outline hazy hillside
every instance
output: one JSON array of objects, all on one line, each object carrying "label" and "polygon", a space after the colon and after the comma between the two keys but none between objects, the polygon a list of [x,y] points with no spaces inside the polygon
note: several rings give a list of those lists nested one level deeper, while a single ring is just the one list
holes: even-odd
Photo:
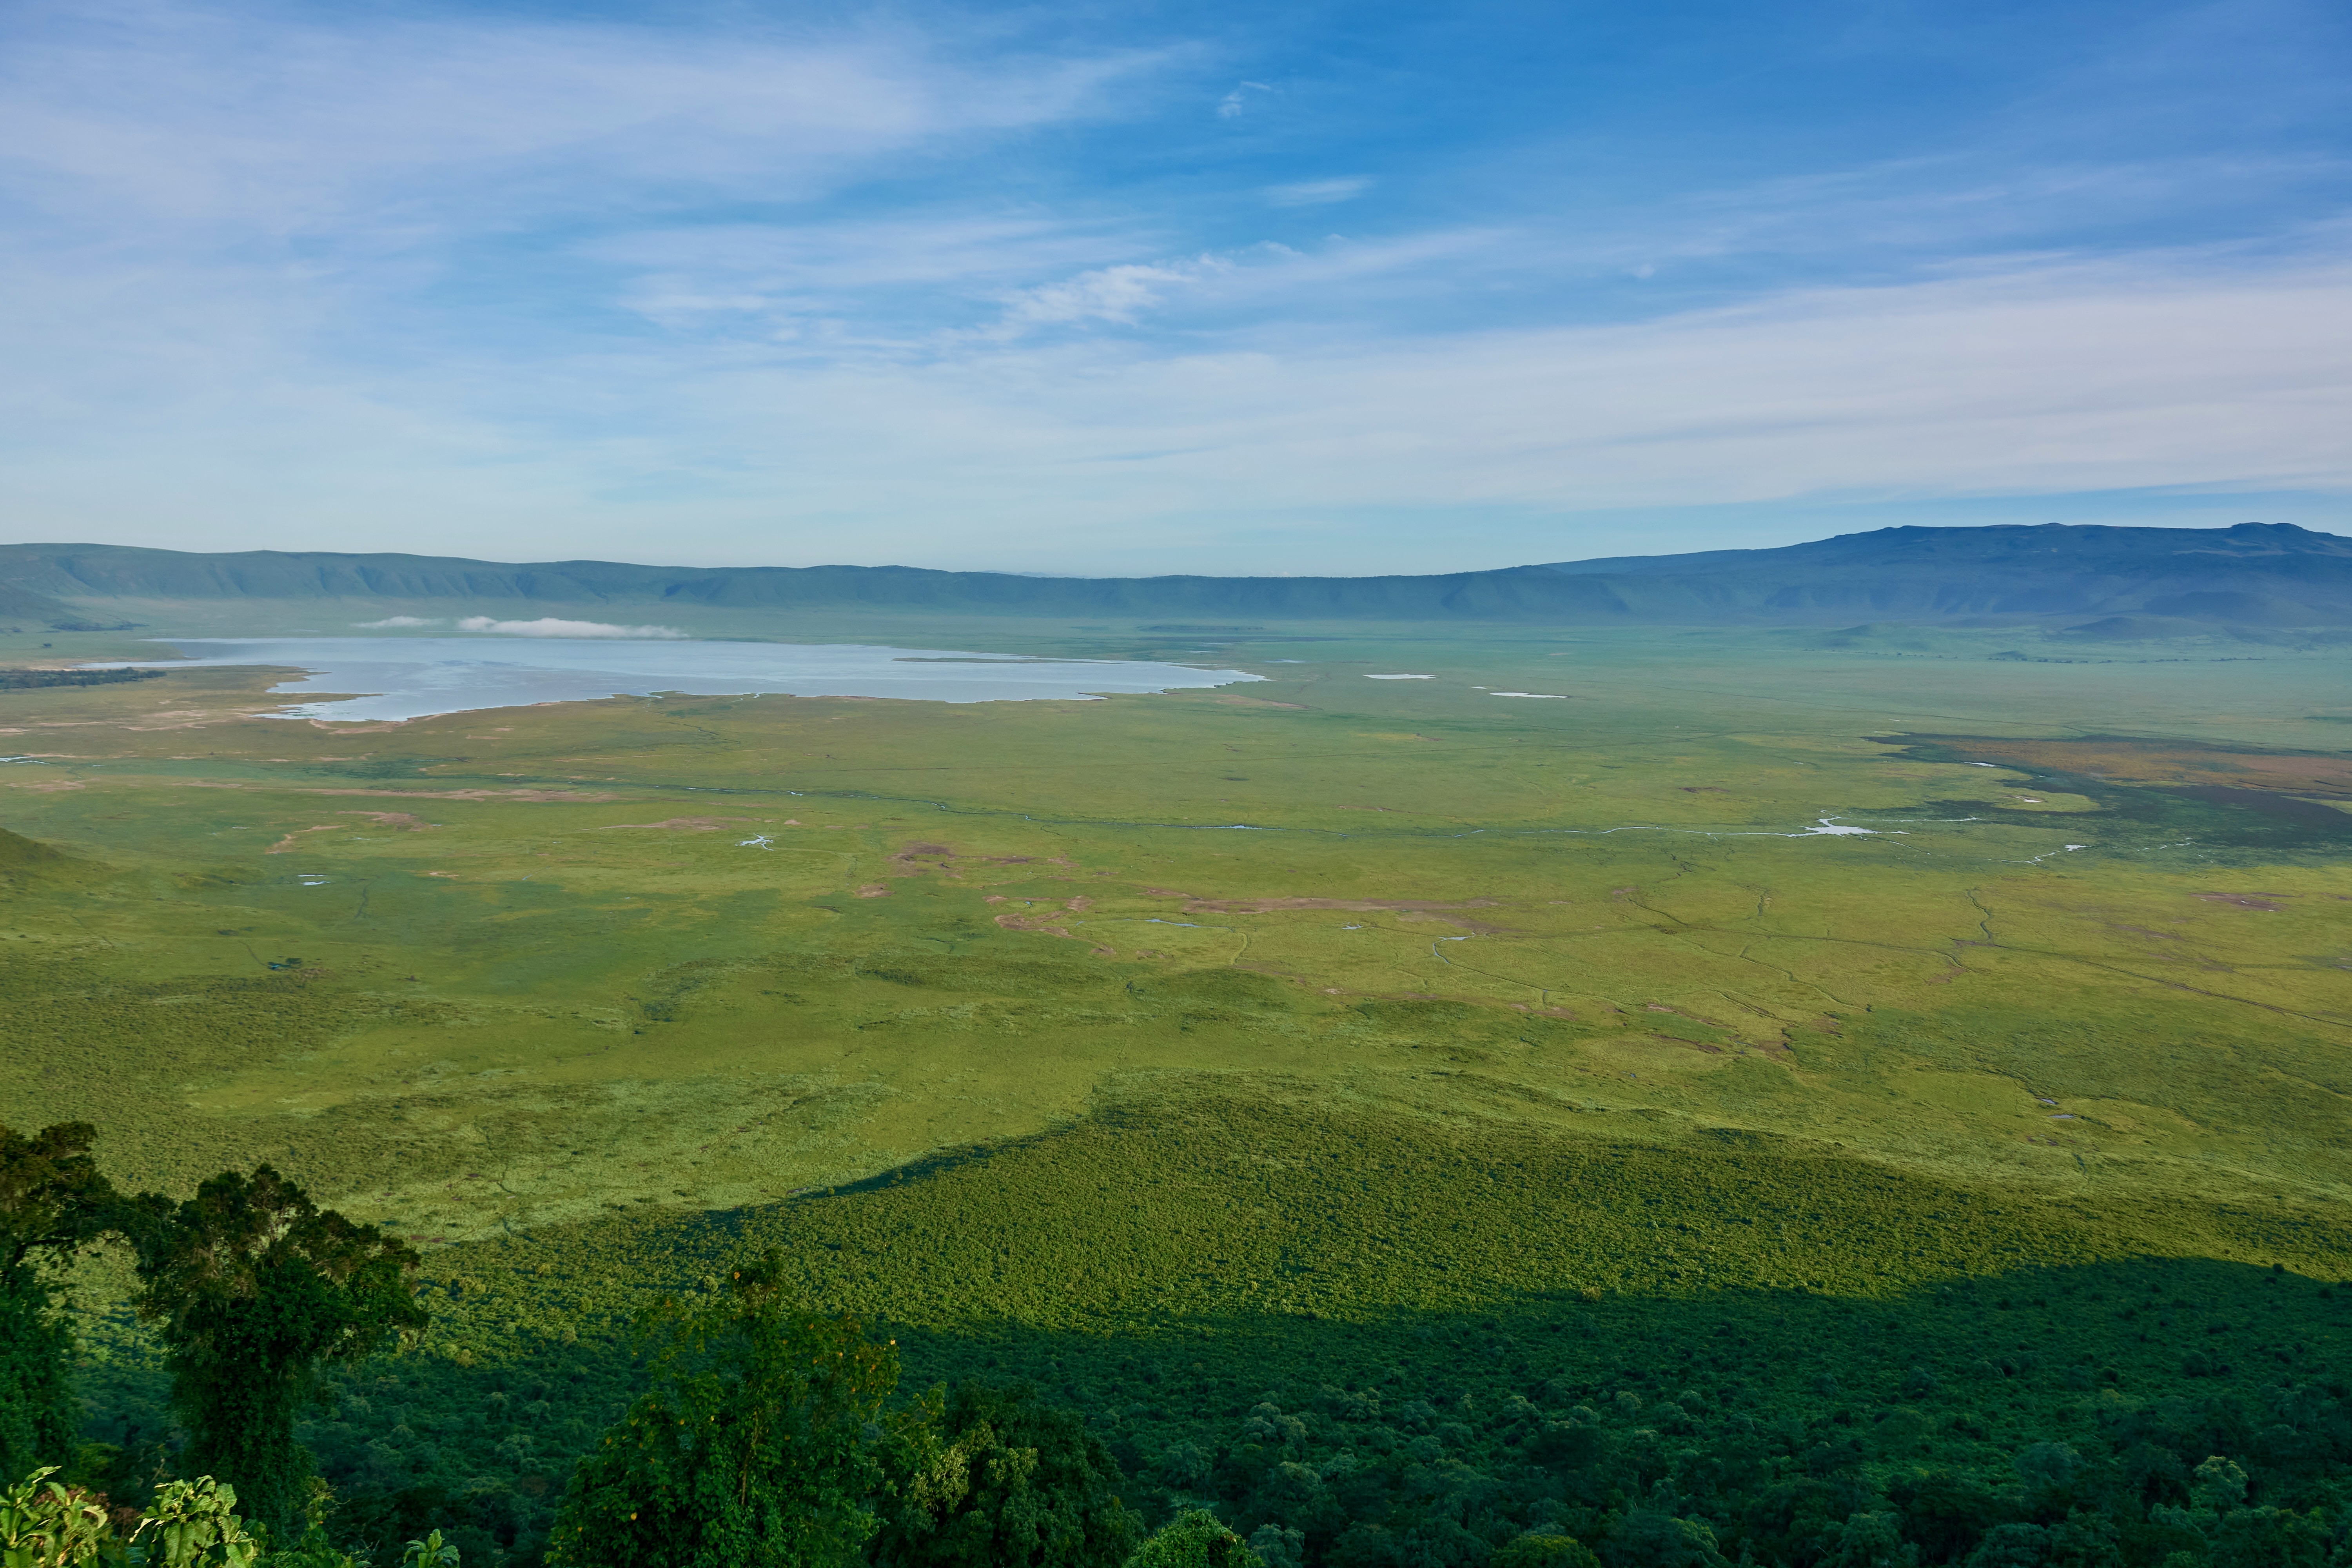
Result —
[{"label": "hazy hillside", "polygon": [[2288,525],[2249,522],[2219,531],[2052,525],[1965,528],[1893,528],[1776,549],[1612,558],[1551,563],[1552,572],[1611,583],[1622,594],[1642,596],[1626,580],[1640,580],[1651,592],[1709,597],[1732,587],[1737,604],[1774,616],[1830,609],[1926,617],[1984,615],[2132,614],[2275,626],[2327,624],[2352,616],[2352,540]]},{"label": "hazy hillside", "polygon": [[8,580],[0,580],[0,623],[28,624],[45,626],[80,622],[83,615],[72,606],[44,595],[26,591],[15,584],[12,574]]},{"label": "hazy hillside", "polygon": [[263,552],[208,554],[100,545],[0,545],[0,581],[27,618],[47,615],[53,624],[105,613],[119,601],[324,599],[477,603],[508,611],[530,604],[574,606],[873,607],[1076,616],[1457,619],[1558,623],[1829,624],[1859,618],[1930,620],[1986,616],[2125,616],[2276,627],[2352,624],[2352,540],[2285,525],[2243,524],[2218,531],[2076,526],[1889,529],[1777,549],[1609,559],[1431,576],[1055,578],[887,566],[672,568],[587,561],[514,564],[411,555]]}]

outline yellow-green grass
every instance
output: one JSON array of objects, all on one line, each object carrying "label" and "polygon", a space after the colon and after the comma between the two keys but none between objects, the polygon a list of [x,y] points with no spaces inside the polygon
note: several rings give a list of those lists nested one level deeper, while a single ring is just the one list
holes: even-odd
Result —
[{"label": "yellow-green grass", "polygon": [[[131,686],[5,693],[7,742],[43,757],[1,774],[7,825],[86,862],[23,879],[4,909],[11,1017],[0,1101],[12,1121],[91,1116],[132,1179],[182,1186],[222,1163],[272,1156],[356,1213],[452,1238],[635,1204],[726,1206],[866,1176],[938,1148],[1034,1132],[1172,1073],[1267,1073],[1330,1091],[1499,1103],[1532,1125],[1606,1109],[1815,1139],[1966,1178],[2318,1202],[2344,1196],[2345,836],[2150,789],[1973,765],[1939,735],[2146,732],[2252,747],[2329,735],[2340,661],[2060,665],[1845,658],[1750,635],[1448,634],[1331,628],[1219,652],[1275,679],[1212,693],[978,706],[781,699],[633,699],[341,728],[265,719],[257,674],[203,669]],[[994,646],[1111,650],[1112,633],[1000,624]],[[1567,692],[1561,702],[1494,698],[1475,687]],[[1797,837],[1826,816],[1876,837]]]}]

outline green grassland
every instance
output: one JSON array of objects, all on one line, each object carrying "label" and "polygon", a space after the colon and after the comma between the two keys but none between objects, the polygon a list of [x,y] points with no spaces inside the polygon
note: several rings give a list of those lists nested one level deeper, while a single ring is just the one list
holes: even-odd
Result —
[{"label": "green grassland", "polygon": [[[2343,1370],[2351,1187],[2352,880],[2345,657],[2318,650],[2065,651],[2000,630],[1862,635],[1331,626],[1235,630],[698,612],[698,633],[1233,664],[1265,682],[1159,696],[977,705],[670,695],[338,727],[267,718],[266,674],[205,668],[124,685],[0,690],[0,1121],[93,1120],[119,1182],[181,1190],[221,1166],[268,1158],[335,1205],[425,1245],[439,1321],[424,1353],[367,1373],[311,1436],[331,1472],[387,1492],[403,1478],[505,1487],[527,1536],[562,1466],[628,1383],[620,1327],[660,1291],[695,1288],[743,1245],[787,1246],[813,1298],[893,1322],[920,1376],[1021,1373],[1089,1411],[1154,1496],[1263,1398],[1321,1408],[1351,1388],[1498,1410],[1555,1384],[1564,1402],[1697,1386],[1703,1407],[1863,1427],[1873,1464],[1978,1463],[2173,1394]],[[100,1424],[117,1438],[153,1395],[97,1270],[88,1283]],[[8,663],[144,653],[122,634],[52,634],[0,645]],[[1899,1394],[1922,1367],[1942,1406]]]}]

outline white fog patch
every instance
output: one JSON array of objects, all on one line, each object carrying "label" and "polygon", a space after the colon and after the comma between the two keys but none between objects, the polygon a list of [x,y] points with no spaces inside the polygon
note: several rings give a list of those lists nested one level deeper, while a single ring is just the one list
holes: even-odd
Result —
[{"label": "white fog patch", "polygon": [[353,624],[357,629],[414,628],[440,624],[439,621],[407,616],[394,616],[381,620]]},{"label": "white fog patch", "polygon": [[530,621],[498,620],[488,616],[470,616],[457,622],[457,629],[464,632],[535,637],[574,638],[687,639],[689,634],[677,628],[658,626],[631,626],[545,617]]}]

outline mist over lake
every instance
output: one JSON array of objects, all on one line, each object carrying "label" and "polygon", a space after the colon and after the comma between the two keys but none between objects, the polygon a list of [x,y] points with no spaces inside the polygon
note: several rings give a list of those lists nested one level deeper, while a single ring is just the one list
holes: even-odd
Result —
[{"label": "mist over lake", "polygon": [[156,639],[190,656],[155,667],[287,665],[308,672],[273,687],[276,692],[333,694],[331,700],[301,703],[280,716],[344,721],[404,720],[448,712],[666,692],[701,696],[759,694],[894,699],[963,703],[1097,697],[1216,686],[1264,679],[1241,671],[1152,662],[1050,659],[880,646],[555,638],[309,637],[305,637]]}]

